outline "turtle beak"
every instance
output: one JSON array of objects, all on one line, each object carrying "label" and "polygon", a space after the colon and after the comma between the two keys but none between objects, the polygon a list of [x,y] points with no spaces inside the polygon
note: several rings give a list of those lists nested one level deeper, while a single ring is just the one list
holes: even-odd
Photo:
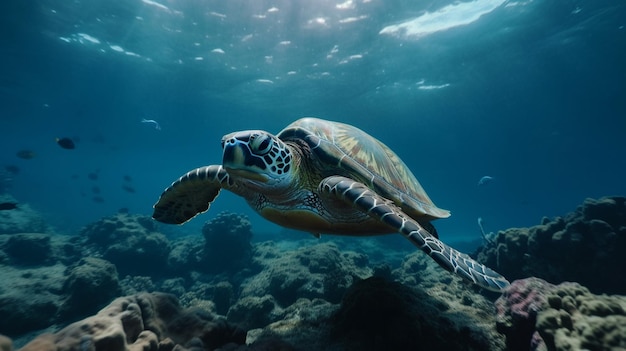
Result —
[{"label": "turtle beak", "polygon": [[247,144],[232,138],[223,141],[223,157],[222,164],[229,174],[238,177],[265,183],[269,181],[270,178],[265,171],[267,166],[265,164],[259,157],[253,156],[249,149]]}]

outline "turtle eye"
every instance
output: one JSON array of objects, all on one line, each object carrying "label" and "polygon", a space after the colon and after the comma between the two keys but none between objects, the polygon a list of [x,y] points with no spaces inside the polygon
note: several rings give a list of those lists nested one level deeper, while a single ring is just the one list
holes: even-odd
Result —
[{"label": "turtle eye", "polygon": [[259,134],[251,137],[250,144],[251,149],[255,154],[260,155],[264,155],[268,153],[271,149],[273,143],[271,137],[267,135]]}]

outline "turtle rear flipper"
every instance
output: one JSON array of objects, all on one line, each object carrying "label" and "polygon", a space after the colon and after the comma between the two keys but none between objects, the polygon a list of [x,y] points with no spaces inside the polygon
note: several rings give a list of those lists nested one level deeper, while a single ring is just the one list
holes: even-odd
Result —
[{"label": "turtle rear flipper", "polygon": [[445,269],[458,275],[466,280],[486,289],[499,292],[509,286],[509,282],[500,274],[477,262],[468,256],[448,246],[436,238],[423,228],[419,223],[403,212],[389,200],[375,193],[365,185],[351,179],[339,176],[332,176],[322,180],[319,186],[319,192],[340,198],[347,203],[352,204],[359,209],[395,229],[415,245],[426,253]]},{"label": "turtle rear flipper", "polygon": [[188,221],[200,213],[206,212],[219,193],[222,187],[229,185],[229,175],[221,165],[212,165],[198,168],[188,172],[177,180],[163,192],[156,204],[154,206],[153,218],[158,221],[169,224],[182,224]]}]

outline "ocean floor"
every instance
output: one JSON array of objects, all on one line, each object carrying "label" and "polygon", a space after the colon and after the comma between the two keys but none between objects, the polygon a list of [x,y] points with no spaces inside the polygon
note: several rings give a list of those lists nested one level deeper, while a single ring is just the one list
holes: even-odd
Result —
[{"label": "ocean floor", "polygon": [[625,350],[626,340],[626,254],[626,199],[620,196],[597,199],[588,199],[571,213],[555,218],[545,218],[535,227],[510,229],[489,235],[486,242],[470,254],[478,260],[506,276],[513,284],[502,294],[483,291],[440,268],[431,258],[418,250],[396,250],[372,240],[356,238],[348,240],[315,239],[301,236],[296,240],[254,241],[252,224],[243,214],[221,213],[205,223],[201,233],[171,239],[160,232],[161,225],[147,217],[121,213],[92,222],[76,235],[54,234],[37,213],[26,206],[0,213],[0,335],[0,349],[47,350],[388,350]]}]

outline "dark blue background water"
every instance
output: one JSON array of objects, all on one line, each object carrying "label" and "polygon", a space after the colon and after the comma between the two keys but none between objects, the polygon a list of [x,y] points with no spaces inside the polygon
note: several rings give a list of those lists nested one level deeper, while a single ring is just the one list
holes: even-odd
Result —
[{"label": "dark blue background water", "polygon": [[[151,214],[151,207],[165,187],[188,169],[220,162],[220,137],[231,130],[260,129],[276,132],[300,116],[314,116],[354,124],[385,142],[405,160],[437,205],[452,211],[452,218],[436,222],[442,237],[477,237],[476,217],[484,217],[487,231],[538,224],[542,216],[562,215],[574,209],[584,198],[626,194],[626,7],[621,0],[550,1],[546,0],[510,1],[480,0],[470,3],[364,0],[346,1],[88,1],[9,1],[4,7],[0,25],[2,40],[0,62],[0,164],[19,166],[10,193],[40,211],[61,232],[73,233],[86,224],[126,206],[132,213]],[[223,193],[211,211],[228,210],[252,214],[243,200]],[[77,139],[76,150],[64,150],[54,143],[60,135]],[[417,19],[422,34],[411,34],[393,27]],[[253,214],[255,232],[271,232],[277,228]],[[32,149],[37,156],[25,161],[14,154],[21,149]],[[184,228],[194,230],[213,215],[207,213]],[[476,184],[484,174],[496,179],[482,188]],[[157,120],[163,129],[139,122],[144,118]],[[101,196],[105,202],[93,202],[93,196]],[[123,189],[124,185],[133,187],[134,194]]]}]

